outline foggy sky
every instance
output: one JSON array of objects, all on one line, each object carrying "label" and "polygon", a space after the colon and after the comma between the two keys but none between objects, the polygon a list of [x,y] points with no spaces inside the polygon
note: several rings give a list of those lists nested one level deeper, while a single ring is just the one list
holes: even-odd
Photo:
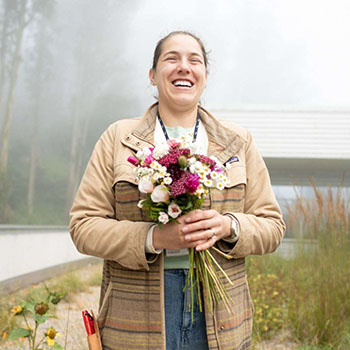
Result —
[{"label": "foggy sky", "polygon": [[345,0],[326,1],[322,0],[257,0],[253,1],[231,0],[212,1],[208,0],[192,1],[180,0],[178,1],[138,1],[137,11],[129,18],[127,39],[123,56],[128,63],[129,70],[134,87],[138,90],[145,106],[149,103],[150,88],[147,77],[155,44],[161,37],[172,30],[185,29],[193,31],[201,37],[209,51],[211,64],[208,85],[204,98],[204,105],[215,107],[260,106],[283,105],[301,107],[330,107],[350,108],[350,20],[350,3]]}]

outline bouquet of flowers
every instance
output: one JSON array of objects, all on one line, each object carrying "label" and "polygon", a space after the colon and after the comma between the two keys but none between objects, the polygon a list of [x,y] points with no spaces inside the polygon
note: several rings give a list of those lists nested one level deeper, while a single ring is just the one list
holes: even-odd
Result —
[{"label": "bouquet of flowers", "polygon": [[[150,218],[160,226],[171,221],[177,221],[177,216],[186,214],[192,210],[201,208],[202,202],[212,187],[222,191],[228,183],[228,179],[225,173],[226,168],[214,157],[209,157],[199,154],[197,147],[192,141],[192,135],[188,134],[178,139],[174,139],[158,144],[153,148],[145,148],[137,152],[136,157],[130,156],[127,160],[136,166],[135,173],[138,184],[139,191],[147,194],[147,198],[139,201],[138,206],[146,209]],[[194,292],[201,312],[202,310],[202,299],[200,285],[201,281],[203,288],[204,300],[210,311],[213,312],[213,300],[217,302],[221,299],[230,313],[229,302],[232,302],[218,274],[217,269],[221,271],[224,277],[232,284],[229,278],[208,250],[198,252],[193,248],[189,248],[189,254],[190,266],[185,288],[189,285],[191,298],[189,307],[192,313],[194,305]]]}]

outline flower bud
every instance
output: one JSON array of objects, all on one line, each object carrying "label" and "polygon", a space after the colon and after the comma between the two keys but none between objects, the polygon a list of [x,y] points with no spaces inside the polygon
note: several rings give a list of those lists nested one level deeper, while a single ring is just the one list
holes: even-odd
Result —
[{"label": "flower bud", "polygon": [[50,327],[47,332],[46,335],[51,339],[55,339],[56,335],[57,335],[57,331],[54,328]]},{"label": "flower bud", "polygon": [[40,303],[36,304],[35,309],[36,314],[42,315],[47,314],[45,313],[49,310],[49,306],[47,304],[42,302],[43,303]]},{"label": "flower bud", "polygon": [[183,169],[187,167],[188,163],[187,158],[184,156],[180,156],[178,159],[178,165],[181,166],[179,167]]}]

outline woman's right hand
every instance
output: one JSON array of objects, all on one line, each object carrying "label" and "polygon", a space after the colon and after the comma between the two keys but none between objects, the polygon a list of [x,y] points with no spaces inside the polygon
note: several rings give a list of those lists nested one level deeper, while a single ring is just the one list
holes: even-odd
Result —
[{"label": "woman's right hand", "polygon": [[153,234],[153,245],[156,250],[169,249],[182,249],[191,247],[188,242],[184,239],[185,235],[182,230],[185,225],[185,215],[177,218],[178,223],[173,221],[161,226],[160,229],[157,225],[154,229]]}]

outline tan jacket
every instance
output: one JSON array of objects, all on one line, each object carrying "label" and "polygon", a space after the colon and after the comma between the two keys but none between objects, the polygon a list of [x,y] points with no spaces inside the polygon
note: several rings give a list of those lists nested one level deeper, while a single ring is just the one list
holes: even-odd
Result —
[{"label": "tan jacket", "polygon": [[[163,256],[156,257],[145,254],[145,242],[147,233],[152,223],[147,222],[145,212],[137,207],[138,201],[145,196],[139,193],[133,172],[133,165],[127,162],[127,158],[138,150],[152,145],[156,119],[157,103],[149,108],[141,119],[122,120],[113,124],[106,130],[97,143],[82,180],[71,211],[70,233],[77,248],[81,253],[96,256],[105,259],[101,292],[99,321],[103,343],[109,349],[165,349],[164,309],[163,304]],[[240,238],[234,247],[222,241],[217,242],[217,247],[221,250],[221,254],[212,252],[234,283],[233,287],[226,285],[234,302],[232,315],[218,304],[213,315],[206,311],[207,336],[210,349],[249,349],[251,335],[253,308],[246,279],[244,257],[253,254],[264,254],[272,252],[278,247],[284,234],[285,228],[280,209],[273,194],[267,169],[249,133],[230,122],[219,122],[204,109],[200,107],[199,114],[208,134],[209,144],[208,155],[214,155],[223,163],[235,155],[239,160],[233,163],[228,173],[230,185],[222,191],[213,190],[203,204],[203,209],[214,209],[221,213],[232,212],[240,223]]]}]

